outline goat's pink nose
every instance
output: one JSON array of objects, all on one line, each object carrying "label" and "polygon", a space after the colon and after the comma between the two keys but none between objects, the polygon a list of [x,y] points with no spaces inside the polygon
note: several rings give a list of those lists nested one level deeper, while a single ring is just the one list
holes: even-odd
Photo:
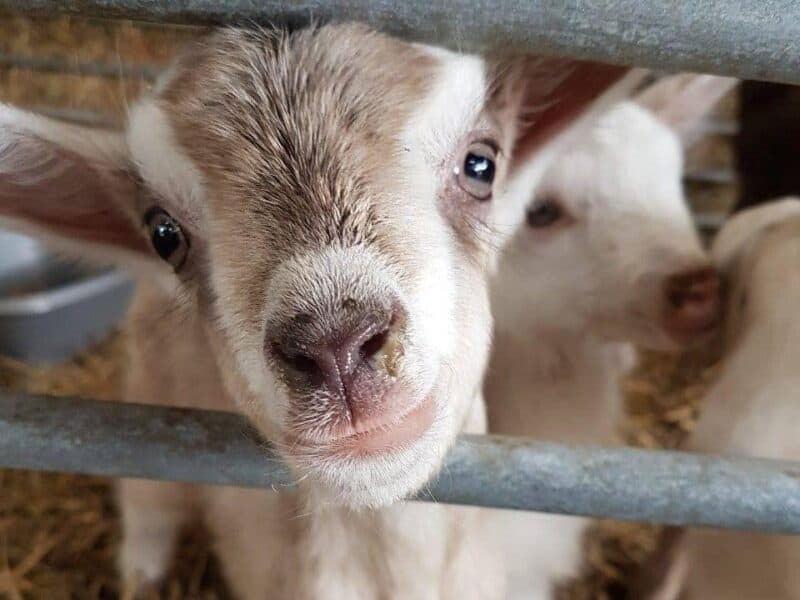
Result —
[{"label": "goat's pink nose", "polygon": [[673,275],[667,278],[664,285],[664,292],[666,299],[666,307],[664,319],[664,327],[672,337],[681,342],[688,343],[712,331],[719,321],[720,313],[720,280],[717,272],[710,266]]},{"label": "goat's pink nose", "polygon": [[296,316],[272,345],[273,357],[289,375],[294,384],[306,390],[322,390],[336,395],[349,405],[353,418],[357,420],[361,411],[376,409],[377,402],[369,402],[382,391],[386,377],[384,361],[375,360],[376,356],[386,348],[392,338],[399,335],[398,331],[404,321],[401,310],[395,304],[392,308],[353,310],[320,321],[304,314]]}]

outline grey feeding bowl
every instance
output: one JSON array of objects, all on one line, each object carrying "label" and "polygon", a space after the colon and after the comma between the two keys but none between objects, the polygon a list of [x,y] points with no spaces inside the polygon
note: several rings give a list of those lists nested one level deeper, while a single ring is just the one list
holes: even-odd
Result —
[{"label": "grey feeding bowl", "polygon": [[0,353],[30,362],[38,363],[64,360],[84,349],[90,344],[104,338],[123,317],[128,306],[133,289],[133,283],[124,273],[113,269],[99,269],[65,260],[51,253],[40,243],[26,236],[0,230]]}]

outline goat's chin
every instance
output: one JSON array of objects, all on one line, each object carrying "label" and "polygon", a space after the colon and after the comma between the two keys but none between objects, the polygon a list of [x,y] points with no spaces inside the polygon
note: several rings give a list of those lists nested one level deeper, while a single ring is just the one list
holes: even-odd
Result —
[{"label": "goat's chin", "polygon": [[286,458],[313,503],[317,506],[339,506],[351,509],[363,509],[378,508],[409,497],[422,488],[438,470],[455,436],[447,425],[447,419],[437,410],[434,419],[423,433],[417,438],[391,450],[362,454],[357,453],[349,454],[325,452],[293,451],[286,454]]}]

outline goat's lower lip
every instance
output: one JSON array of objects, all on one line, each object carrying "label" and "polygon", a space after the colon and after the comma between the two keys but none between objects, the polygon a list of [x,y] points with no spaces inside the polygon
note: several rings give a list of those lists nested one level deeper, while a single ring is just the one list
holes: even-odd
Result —
[{"label": "goat's lower lip", "polygon": [[420,437],[430,426],[434,417],[435,404],[432,396],[425,396],[414,408],[394,422],[383,427],[379,427],[342,438],[334,441],[334,452],[349,454],[365,454],[390,450],[414,441]]},{"label": "goat's lower lip", "polygon": [[375,454],[391,451],[418,440],[429,428],[435,417],[435,404],[433,396],[429,395],[425,397],[410,410],[399,417],[381,426],[333,439],[327,442],[300,442],[301,446],[312,447],[317,451],[321,451],[328,455],[353,456]]}]

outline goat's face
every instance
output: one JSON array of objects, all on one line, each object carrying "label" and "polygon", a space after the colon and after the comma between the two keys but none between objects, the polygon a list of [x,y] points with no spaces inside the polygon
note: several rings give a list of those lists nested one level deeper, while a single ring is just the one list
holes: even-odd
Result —
[{"label": "goat's face", "polygon": [[[47,177],[40,173],[0,178],[0,212],[50,231],[67,222],[56,234],[103,246],[111,233],[118,252],[132,253],[167,285],[173,298],[164,312],[178,304],[202,318],[227,386],[240,405],[314,491],[352,506],[382,504],[416,490],[436,471],[478,394],[491,328],[486,279],[495,246],[496,206],[503,201],[509,157],[545,137],[520,117],[530,92],[519,78],[526,68],[495,71],[481,59],[401,42],[355,26],[335,26],[280,35],[273,32],[232,30],[217,34],[175,64],[146,99],[133,110],[124,143],[107,142],[137,174],[126,179],[120,169],[100,168],[99,144],[86,148],[65,145],[85,188],[47,211],[77,208],[71,215],[31,214],[22,199]],[[565,77],[563,61],[537,80],[546,93],[532,95],[547,107],[550,93],[573,100],[566,109],[547,108],[541,120],[550,134],[625,72],[621,68],[599,67],[588,88],[581,73]],[[75,138],[75,130],[13,113],[0,120],[1,131],[17,149],[0,169],[17,159],[33,168],[65,153],[63,140]],[[87,214],[106,228],[102,235],[85,223]],[[108,204],[84,210],[97,195]],[[563,88],[565,80],[579,86],[577,95]]]},{"label": "goat's face", "polygon": [[523,306],[525,296],[531,299],[526,308],[534,319],[549,315],[555,328],[559,323],[611,339],[630,341],[653,349],[672,349],[704,337],[718,321],[718,280],[699,243],[681,188],[682,156],[679,142],[673,133],[644,110],[631,103],[620,104],[601,117],[594,126],[573,148],[555,159],[528,206],[527,223],[516,234],[503,259],[501,282],[504,305],[513,302],[512,289]]},{"label": "goat's face", "polygon": [[[487,82],[483,61],[409,45],[356,28],[326,28],[281,38],[271,34],[226,33],[186,68],[180,63],[156,95],[132,113],[129,139],[135,162],[164,209],[183,227],[196,220],[191,253],[181,270],[209,293],[198,295],[225,374],[245,410],[307,480],[349,504],[380,503],[422,485],[449,446],[474,399],[484,363],[490,325],[484,273],[488,248],[486,234],[495,187],[502,184],[511,135],[484,107]],[[152,146],[170,143],[164,155],[181,156],[200,169],[184,197],[199,191],[204,201],[183,207],[171,201],[163,159]]]}]

